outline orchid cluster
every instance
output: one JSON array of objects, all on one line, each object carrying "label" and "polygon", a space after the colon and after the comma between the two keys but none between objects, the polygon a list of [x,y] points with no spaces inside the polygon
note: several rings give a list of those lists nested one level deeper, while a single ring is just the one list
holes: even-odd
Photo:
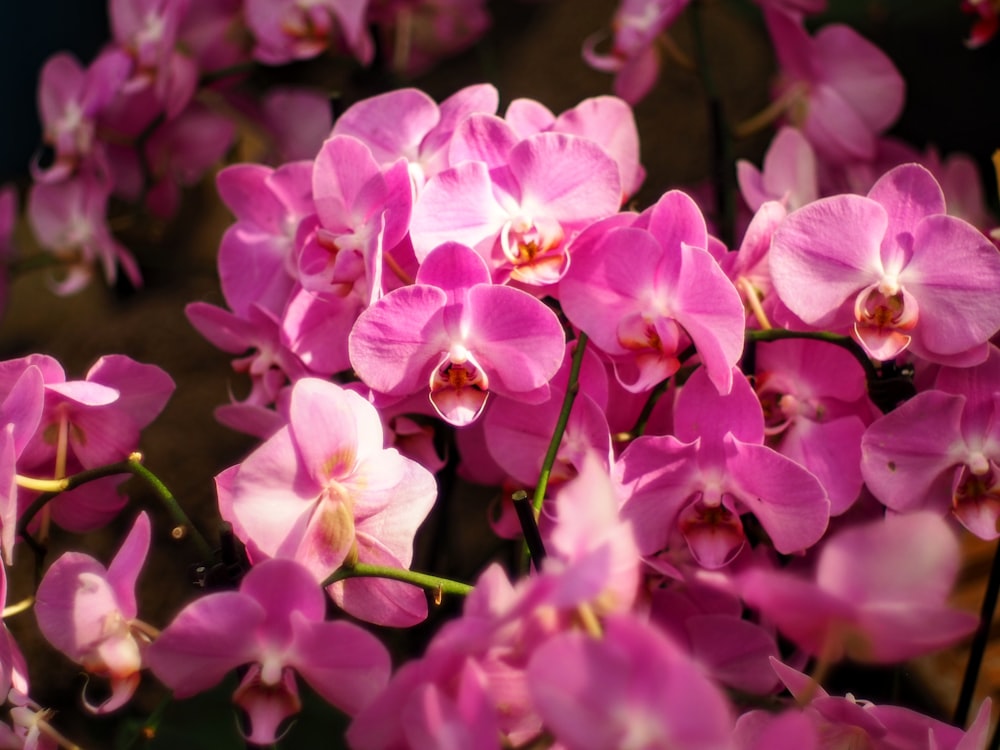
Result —
[{"label": "orchid cluster", "polygon": [[[129,706],[144,680],[185,700],[238,676],[232,699],[246,743],[276,746],[304,707],[303,684],[350,721],[345,740],[353,748],[508,748],[746,750],[861,747],[970,750],[988,745],[991,703],[983,700],[970,723],[971,689],[959,698],[953,725],[916,710],[828,692],[823,682],[841,664],[891,666],[944,649],[990,625],[949,601],[961,564],[961,534],[1000,540],[1000,254],[971,160],[919,152],[884,135],[903,107],[904,81],[886,55],[845,25],[807,32],[802,20],[825,2],[759,0],[780,68],[771,106],[735,133],[785,118],[761,164],[730,164],[744,205],[742,221],[673,188],[642,209],[634,201],[646,176],[632,107],[656,82],[662,33],[689,2],[623,2],[615,18],[611,53],[588,41],[583,57],[615,75],[617,96],[594,96],[561,113],[525,97],[500,108],[500,91],[483,82],[438,101],[412,87],[357,100],[331,122],[324,105],[286,98],[274,107],[293,117],[296,143],[270,163],[235,163],[217,172],[217,192],[234,217],[218,246],[222,306],[195,300],[185,310],[192,326],[232,359],[240,383],[215,418],[259,442],[244,459],[214,477],[227,546],[215,552],[138,453],[140,434],[163,409],[175,385],[161,368],[108,354],[77,381],[43,353],[0,362],[0,549],[7,567],[31,553],[39,573],[35,596],[5,609],[5,617],[30,606],[45,640],[109,689],[81,696],[86,711],[104,716]],[[96,261],[111,281],[119,264],[137,282],[139,268],[103,222],[112,191],[169,215],[183,185],[223,156],[236,132],[226,107],[268,124],[267,109],[244,108],[220,71],[251,59],[274,66],[333,50],[370,63],[378,33],[394,39],[397,66],[411,72],[471,42],[488,23],[479,2],[248,2],[111,4],[115,42],[86,69],[62,55],[45,66],[40,94],[52,164],[37,164],[27,211],[43,247],[76,253],[58,290],[78,289]],[[227,571],[165,621],[143,619],[135,589],[155,534],[150,514],[142,510],[108,563],[76,550],[43,565],[53,527],[81,535],[109,525],[127,505],[118,485],[129,475],[146,481],[207,566],[222,560]],[[488,520],[510,554],[456,580],[439,571],[413,570],[417,534],[430,516],[447,512],[455,477],[495,498]],[[0,745],[19,748],[72,747],[32,696],[27,662],[6,626],[0,623],[0,689],[10,708]],[[393,652],[382,633],[433,622],[421,655]],[[0,256],[7,256],[15,202],[0,192]],[[0,569],[0,603],[6,603],[6,567]],[[158,712],[140,730],[155,738]],[[463,601],[442,617],[444,599]]]},{"label": "orchid cluster", "polygon": [[401,75],[413,76],[474,43],[491,25],[483,0],[198,0],[108,0],[112,39],[95,59],[85,66],[69,53],[54,54],[43,66],[38,85],[38,106],[43,128],[43,144],[32,166],[33,183],[26,211],[39,246],[54,256],[56,292],[69,295],[87,284],[96,271],[113,284],[120,268],[133,286],[141,284],[140,270],[132,253],[116,238],[111,226],[128,221],[128,215],[112,216],[111,200],[140,205],[154,217],[167,220],[177,213],[182,188],[196,184],[233,146],[240,126],[252,122],[276,162],[312,156],[331,126],[329,95],[314,87],[276,87],[261,93],[249,79],[255,65],[278,66],[327,54],[368,66],[375,61],[376,36],[386,53],[381,62]]}]

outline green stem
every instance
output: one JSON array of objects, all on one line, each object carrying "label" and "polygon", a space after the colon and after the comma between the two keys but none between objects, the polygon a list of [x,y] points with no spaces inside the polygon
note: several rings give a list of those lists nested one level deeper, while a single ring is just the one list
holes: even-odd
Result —
[{"label": "green stem", "polygon": [[651,391],[630,435],[633,437],[643,436],[654,408],[669,386],[671,378],[667,378],[662,381]]},{"label": "green stem", "polygon": [[581,332],[577,340],[572,360],[568,383],[561,410],[543,462],[533,499],[533,509],[536,520],[540,515],[549,480],[576,396],[579,390],[579,377],[583,356],[588,340],[586,333]]},{"label": "green stem", "polygon": [[190,520],[176,499],[162,481],[141,463],[141,456],[134,454],[128,459],[129,471],[144,480],[159,498],[172,518],[175,524],[173,532],[174,537],[180,539],[187,535],[191,537],[204,559],[209,560],[213,558],[214,551]]},{"label": "green stem", "polygon": [[425,589],[431,592],[464,596],[470,593],[474,587],[468,584],[428,574],[404,569],[357,562],[352,566],[342,566],[324,580],[321,586],[325,587],[342,580],[361,577],[378,577],[405,582]]},{"label": "green stem", "polygon": [[747,329],[746,334],[746,340],[769,342],[784,339],[806,339],[824,341],[840,347],[851,353],[864,369],[868,382],[874,382],[880,377],[875,365],[861,346],[852,337],[820,331],[794,331],[786,329],[773,328],[765,330]]},{"label": "green stem", "polygon": [[[142,479],[147,483],[167,509],[175,523],[174,537],[179,538],[189,534],[203,557],[210,560],[213,556],[213,550],[194,526],[172,494],[161,480],[141,464],[141,455],[135,453],[126,460],[92,469],[85,470],[66,478],[66,491],[101,478],[118,474],[129,473]],[[28,527],[35,516],[60,492],[48,492],[40,495],[26,510],[18,524],[18,532],[23,538],[28,539]]]}]

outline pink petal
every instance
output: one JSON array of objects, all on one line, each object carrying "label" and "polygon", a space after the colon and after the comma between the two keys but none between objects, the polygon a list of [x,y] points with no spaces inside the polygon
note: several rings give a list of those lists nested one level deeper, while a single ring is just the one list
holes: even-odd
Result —
[{"label": "pink petal", "polygon": [[258,652],[255,628],[266,618],[266,612],[255,599],[237,592],[223,592],[203,597],[185,607],[155,641],[145,650],[146,663],[157,677],[180,698],[191,696],[215,685],[232,669],[255,659]]}]

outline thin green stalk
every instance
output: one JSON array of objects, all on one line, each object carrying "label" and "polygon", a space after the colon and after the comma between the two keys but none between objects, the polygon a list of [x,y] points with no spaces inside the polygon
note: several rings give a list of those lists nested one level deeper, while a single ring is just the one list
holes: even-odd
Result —
[{"label": "thin green stalk", "polygon": [[172,518],[175,524],[174,533],[177,539],[189,534],[204,559],[209,560],[214,556],[214,551],[190,520],[173,495],[158,477],[146,468],[141,462],[141,456],[134,454],[128,459],[129,471],[145,481],[158,497]]},{"label": "thin green stalk", "polygon": [[424,573],[398,568],[374,565],[359,562],[351,566],[342,566],[324,580],[321,586],[325,587],[342,580],[361,577],[378,577],[405,582],[423,588],[436,594],[450,594],[464,596],[470,593],[474,587],[468,584]]},{"label": "thin green stalk", "polygon": [[532,507],[536,520],[540,515],[549,480],[576,396],[579,390],[579,377],[583,356],[588,340],[586,333],[581,332],[577,340],[572,360],[568,383],[561,410],[543,462],[533,499]]},{"label": "thin green stalk", "polygon": [[769,342],[784,339],[806,339],[824,341],[840,347],[847,351],[860,363],[864,370],[868,381],[873,382],[880,378],[876,367],[867,354],[855,340],[848,336],[819,331],[795,331],[784,329],[773,328],[765,330],[747,329],[746,334],[746,340]]},{"label": "thin green stalk", "polygon": [[[211,559],[215,553],[191,522],[172,494],[162,481],[141,463],[141,454],[133,453],[129,458],[123,461],[83,471],[66,478],[66,485],[63,491],[67,491],[97,479],[118,474],[129,473],[142,479],[147,483],[167,509],[176,525],[175,535],[178,539],[189,534],[204,559]],[[40,494],[24,513],[18,525],[18,533],[27,540],[29,536],[27,530],[35,515],[61,492],[48,492]]]}]

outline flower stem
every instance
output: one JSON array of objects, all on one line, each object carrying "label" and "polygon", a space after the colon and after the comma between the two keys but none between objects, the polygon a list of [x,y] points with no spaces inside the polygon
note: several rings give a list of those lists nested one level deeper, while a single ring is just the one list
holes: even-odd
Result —
[{"label": "flower stem", "polygon": [[127,462],[130,472],[144,480],[154,492],[170,514],[176,525],[172,532],[172,536],[177,540],[189,535],[202,556],[206,559],[210,559],[215,555],[211,547],[192,523],[175,498],[161,480],[142,464],[142,455],[136,452],[131,454]]},{"label": "flower stem", "polygon": [[981,607],[979,625],[973,639],[959,696],[955,709],[952,724],[961,727],[965,726],[988,642],[1000,590],[1000,544],[997,544],[989,576]]},{"label": "flower stem", "polygon": [[583,356],[588,340],[586,333],[580,332],[573,355],[567,388],[560,413],[542,465],[532,504],[535,520],[539,518],[551,474],[576,396],[579,390],[579,377]]},{"label": "flower stem", "polygon": [[341,566],[323,581],[322,586],[325,587],[342,580],[361,577],[378,577],[405,582],[423,588],[436,594],[452,594],[462,596],[469,594],[475,588],[468,584],[424,573],[404,569],[358,562],[350,566]]},{"label": "flower stem", "polygon": [[[166,487],[163,482],[142,464],[142,454],[135,452],[123,461],[82,471],[64,479],[65,485],[62,491],[67,491],[87,483],[104,477],[127,473],[141,478],[147,483],[167,509],[176,524],[172,534],[177,540],[189,534],[202,555],[207,559],[213,558],[213,550],[194,526],[172,494]],[[42,494],[26,509],[18,524],[18,531],[22,538],[28,539],[27,529],[35,516],[47,506],[60,492],[50,491]]]},{"label": "flower stem", "polygon": [[879,372],[867,354],[854,339],[848,336],[821,331],[795,331],[779,328],[773,328],[765,330],[748,329],[745,334],[746,340],[769,342],[784,339],[806,339],[824,341],[840,347],[851,353],[864,369],[866,376],[866,380],[870,383],[879,380]]}]

